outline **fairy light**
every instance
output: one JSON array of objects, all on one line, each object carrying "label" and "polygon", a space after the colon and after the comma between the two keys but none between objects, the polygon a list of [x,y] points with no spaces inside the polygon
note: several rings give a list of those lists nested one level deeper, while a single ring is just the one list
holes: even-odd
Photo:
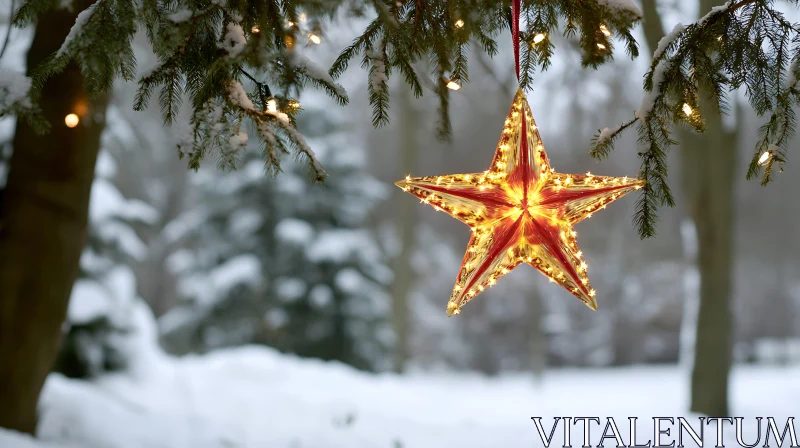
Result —
[{"label": "fairy light", "polygon": [[693,109],[688,103],[684,103],[682,109],[682,110],[686,116],[690,116],[694,113]]},{"label": "fairy light", "polygon": [[600,50],[605,50],[606,48],[607,47],[603,44],[599,43],[597,44],[597,48],[602,49]]},{"label": "fairy light", "polygon": [[462,87],[455,81],[451,80],[447,82],[446,86],[448,89],[456,91],[460,89]]},{"label": "fairy light", "polygon": [[261,31],[258,25],[253,25],[251,29],[251,33],[253,34],[257,34]]},{"label": "fairy light", "polygon": [[307,20],[307,16],[306,13],[302,13],[298,16],[298,20],[302,23],[303,23]]},{"label": "fairy light", "polygon": [[[464,305],[495,284],[518,265],[529,264],[574,295],[592,309],[596,309],[595,292],[589,285],[588,265],[578,247],[573,224],[587,218],[625,194],[644,185],[643,181],[633,178],[616,178],[593,175],[590,171],[583,175],[570,175],[555,173],[547,162],[547,155],[537,138],[529,150],[532,157],[523,158],[520,143],[523,126],[529,126],[533,119],[523,93],[519,90],[505,121],[501,139],[497,145],[491,168],[481,173],[417,177],[407,176],[396,184],[436,210],[447,213],[468,225],[472,235],[447,307],[448,316],[459,314]],[[511,174],[520,169],[530,169],[543,174],[525,179]],[[520,229],[541,228],[536,237],[538,244],[530,244],[530,235]],[[495,252],[493,244],[503,237],[504,249]],[[559,251],[567,257],[568,265],[552,262],[560,258]]]},{"label": "fairy light", "polygon": [[277,103],[276,99],[272,98],[270,98],[267,102],[266,104],[267,108],[267,112],[273,113],[277,113]]},{"label": "fairy light", "polygon": [[533,41],[534,44],[537,44],[544,40],[546,36],[544,33],[539,33],[534,36]]},{"label": "fairy light", "polygon": [[600,25],[599,29],[606,37],[610,37],[612,33],[611,32],[605,25]]},{"label": "fairy light", "polygon": [[765,165],[771,157],[772,156],[771,151],[767,150],[768,151],[763,152],[759,158],[757,163],[761,166]]},{"label": "fairy light", "polygon": [[296,100],[290,100],[288,104],[290,108],[295,109],[299,109],[301,106],[300,102]]},{"label": "fairy light", "polygon": [[462,28],[464,25],[464,21],[460,19],[455,22],[455,27],[458,28]]},{"label": "fairy light", "polygon": [[321,43],[321,37],[313,33],[310,33],[308,37],[311,42],[318,45]]},{"label": "fairy light", "polygon": [[78,115],[74,113],[69,113],[71,114],[66,115],[64,121],[66,126],[70,128],[74,128],[79,124],[80,120],[80,119]]}]

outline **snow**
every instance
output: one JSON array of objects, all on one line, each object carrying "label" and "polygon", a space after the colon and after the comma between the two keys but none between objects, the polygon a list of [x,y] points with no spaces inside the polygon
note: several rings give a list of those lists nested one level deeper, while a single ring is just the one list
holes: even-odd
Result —
[{"label": "snow", "polygon": [[636,18],[642,18],[643,14],[641,10],[630,0],[598,0],[598,4],[603,5],[607,7],[618,11],[629,12],[633,14]]},{"label": "snow", "polygon": [[233,22],[229,22],[226,27],[226,33],[223,37],[221,48],[224,48],[227,52],[229,58],[236,58],[244,49],[246,47],[247,41],[242,28],[239,24]]},{"label": "snow", "polygon": [[696,22],[696,26],[701,26],[705,24],[712,16],[725,12],[731,6],[732,0],[728,0],[728,1],[721,5],[713,7],[708,13]]},{"label": "snow", "polygon": [[129,309],[136,300],[136,284],[133,272],[127,267],[120,266],[110,270],[104,275],[100,275],[95,279],[81,278],[74,284],[70,299],[68,311],[68,322],[73,323],[86,323],[96,318],[104,316],[114,319],[126,320]]},{"label": "snow", "polygon": [[22,73],[3,70],[0,73],[0,111],[3,111],[16,104],[26,107],[30,107],[31,105],[28,95],[31,85],[31,79],[27,77]]},{"label": "snow", "polygon": [[344,98],[348,98],[347,93],[343,86],[334,81],[328,72],[316,65],[307,58],[297,52],[291,53],[292,63],[297,67],[301,67],[305,69],[305,74],[311,78],[319,81],[327,85],[333,89],[337,95]]},{"label": "snow", "polygon": [[76,18],[75,24],[71,28],[67,36],[56,54],[56,57],[63,57],[69,50],[69,48],[75,39],[81,34],[84,27],[93,14],[95,9],[100,2],[98,1],[90,6],[79,14]]},{"label": "snow", "polygon": [[141,221],[147,223],[152,223],[157,219],[158,215],[155,209],[151,206],[139,200],[133,199],[126,199],[113,184],[109,180],[102,178],[97,178],[93,183],[91,193],[89,213],[90,219],[92,223],[97,223],[115,218],[120,218]]},{"label": "snow", "polygon": [[238,150],[247,145],[248,141],[248,135],[245,131],[241,130],[235,134],[230,136],[229,141],[230,146],[234,150]]},{"label": "snow", "polygon": [[660,40],[656,49],[653,55],[653,60],[659,59],[663,54],[671,43],[686,29],[681,23],[677,23],[674,27],[672,31],[666,35]]},{"label": "snow", "polygon": [[254,287],[259,286],[262,280],[262,271],[261,264],[256,256],[252,254],[242,254],[225,261],[212,270],[209,275],[203,275],[191,276],[181,282],[180,287],[182,293],[189,297],[194,297],[200,304],[207,305],[218,299],[224,298],[228,291],[237,285],[244,284]]},{"label": "snow", "polygon": [[250,235],[257,231],[263,223],[263,219],[261,215],[258,211],[250,209],[237,209],[231,213],[229,221],[229,231],[231,234],[242,235]]},{"label": "snow", "polygon": [[98,177],[107,178],[111,178],[116,175],[117,171],[116,163],[113,157],[105,150],[101,150],[98,155],[95,168],[95,175]]},{"label": "snow", "polygon": [[255,106],[247,95],[241,83],[233,81],[229,83],[227,87],[228,88],[229,100],[235,105],[247,110],[255,110]]},{"label": "snow", "polygon": [[384,89],[388,80],[386,69],[385,62],[380,52],[370,51],[366,54],[372,62],[374,69],[370,72],[369,79],[371,87],[374,91],[380,91]]},{"label": "snow", "polygon": [[85,279],[79,279],[73,286],[68,311],[68,321],[72,323],[84,323],[108,314],[112,305],[108,299],[109,291],[96,281]]},{"label": "snow", "polygon": [[[360,253],[365,251],[374,252],[376,248],[371,247],[368,242],[370,241],[369,236],[365,230],[337,229],[321,231],[317,237],[308,248],[307,255],[310,261],[317,263],[327,261],[331,261],[335,263],[342,263],[356,255],[367,256],[363,258],[371,258],[366,254]],[[372,257],[373,260],[378,257]]]},{"label": "snow", "polygon": [[653,74],[652,85],[651,91],[645,92],[640,106],[635,113],[635,117],[643,121],[648,117],[654,106],[656,98],[658,97],[661,91],[661,85],[663,81],[663,77],[668,65],[667,61],[662,59],[662,60],[656,67]]},{"label": "snow", "polygon": [[302,297],[307,292],[307,285],[305,281],[299,278],[289,278],[283,277],[275,280],[276,284],[275,289],[277,296],[286,302],[292,302]]},{"label": "snow", "polygon": [[355,269],[351,268],[344,268],[336,274],[335,282],[336,286],[344,292],[352,294],[357,292],[365,286],[369,281]]},{"label": "snow", "polygon": [[205,210],[199,208],[185,212],[166,224],[161,231],[161,237],[166,244],[174,243],[186,237],[192,232],[202,225],[208,217]]},{"label": "snow", "polygon": [[798,80],[798,75],[800,75],[800,57],[795,58],[789,68],[786,80],[786,88],[789,89],[793,87],[797,84]]},{"label": "snow", "polygon": [[115,244],[121,249],[123,253],[134,258],[136,260],[143,260],[147,252],[147,247],[131,227],[119,221],[109,221],[98,227],[95,230],[102,240],[107,243]]},{"label": "snow", "polygon": [[1,428],[0,429],[0,446],[7,448],[79,448],[75,445],[62,443],[51,443],[34,439],[32,436]]},{"label": "snow", "polygon": [[[603,369],[564,369],[547,371],[538,384],[528,374],[506,374],[495,378],[466,373],[367,374],[337,363],[302,359],[263,347],[251,346],[222,350],[202,356],[168,357],[155,347],[151,336],[143,332],[138,338],[140,351],[149,353],[137,374],[111,374],[90,382],[69,379],[57,374],[50,375],[42,392],[38,441],[9,431],[0,431],[0,446],[11,448],[110,448],[299,447],[328,448],[405,447],[513,448],[543,446],[531,417],[540,417],[548,433],[556,416],[585,416],[614,417],[625,441],[629,436],[627,416],[637,416],[643,442],[650,438],[653,416],[683,416],[696,427],[696,416],[688,412],[689,373],[672,366]],[[737,367],[730,380],[732,415],[746,417],[745,437],[752,438],[753,416],[774,416],[781,429],[800,398],[800,387],[796,380],[800,367]],[[580,424],[572,429],[572,442],[582,441]],[[601,430],[595,425],[591,441],[596,446]],[[706,445],[713,443],[715,430],[708,428]],[[562,446],[560,429],[553,444]]]},{"label": "snow", "polygon": [[285,113],[278,111],[272,111],[268,110],[263,112],[266,114],[275,117],[280,120],[284,123],[289,124],[290,122],[289,116]]},{"label": "snow", "polygon": [[193,13],[189,8],[183,8],[173,13],[168,16],[169,20],[175,23],[180,23],[184,22],[188,20],[192,17]]},{"label": "snow", "polygon": [[314,229],[308,222],[294,218],[285,218],[278,223],[275,228],[276,237],[281,240],[291,244],[301,245],[308,244],[314,236]]},{"label": "snow", "polygon": [[317,308],[324,308],[328,306],[332,302],[333,298],[333,292],[328,286],[323,284],[319,284],[314,286],[309,293],[309,295],[312,304]]},{"label": "snow", "polygon": [[599,146],[605,143],[614,133],[618,131],[620,127],[618,127],[612,130],[607,127],[600,132],[600,133],[595,144],[595,146]]}]

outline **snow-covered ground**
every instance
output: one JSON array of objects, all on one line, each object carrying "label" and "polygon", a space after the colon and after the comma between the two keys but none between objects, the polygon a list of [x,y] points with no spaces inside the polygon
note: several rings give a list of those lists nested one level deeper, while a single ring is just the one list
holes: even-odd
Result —
[{"label": "snow-covered ground", "polygon": [[[78,381],[51,374],[41,398],[40,440],[0,431],[0,446],[7,448],[78,447],[82,448],[209,447],[341,448],[496,447],[502,448],[543,446],[531,417],[542,416],[547,433],[555,416],[598,416],[605,426],[605,417],[613,416],[627,441],[628,416],[640,417],[642,441],[652,436],[652,416],[687,416],[687,378],[677,367],[643,367],[612,369],[552,370],[538,383],[524,374],[489,378],[467,373],[415,374],[406,376],[366,374],[337,363],[300,359],[260,347],[241,347],[200,357],[170,358],[159,353],[146,359],[148,367],[123,375],[109,375],[93,382]],[[787,417],[796,413],[800,402],[800,367],[737,367],[731,385],[733,416],[775,416],[782,429]],[[573,446],[581,445],[582,429],[578,426],[572,428]],[[592,445],[596,445],[603,427],[593,427]],[[562,445],[560,425],[554,446]],[[709,426],[706,430],[709,438],[716,432]],[[614,447],[613,438],[605,444]]]}]

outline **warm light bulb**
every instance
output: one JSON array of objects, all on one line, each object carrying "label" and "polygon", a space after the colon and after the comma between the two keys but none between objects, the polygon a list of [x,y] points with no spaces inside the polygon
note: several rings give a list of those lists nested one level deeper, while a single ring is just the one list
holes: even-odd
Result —
[{"label": "warm light bulb", "polygon": [[544,33],[540,33],[536,35],[535,35],[533,39],[534,44],[537,44],[544,40],[546,36]]},{"label": "warm light bulb", "polygon": [[684,113],[688,116],[691,116],[693,113],[694,112],[692,108],[688,103],[684,103],[682,109]]},{"label": "warm light bulb", "polygon": [[267,111],[271,113],[276,113],[277,111],[277,101],[273,98],[272,98],[267,101]]},{"label": "warm light bulb", "polygon": [[321,39],[318,35],[311,33],[313,34],[309,34],[309,39],[312,43],[316,44],[320,44],[321,43]]},{"label": "warm light bulb", "polygon": [[458,28],[462,28],[464,25],[464,21],[460,19],[455,22],[455,27]]},{"label": "warm light bulb", "polygon": [[760,156],[758,161],[758,165],[764,165],[769,160],[771,156],[771,152],[768,150],[763,153]]},{"label": "warm light bulb", "polygon": [[608,29],[605,25],[600,25],[599,29],[606,37],[610,37],[612,33]]},{"label": "warm light bulb", "polygon": [[453,81],[449,81],[446,85],[446,87],[452,90],[456,91],[460,89],[461,87],[457,82]]},{"label": "warm light bulb", "polygon": [[256,34],[260,33],[260,29],[258,25],[254,25],[253,27],[252,25],[251,32],[252,34]]},{"label": "warm light bulb", "polygon": [[67,115],[66,115],[64,120],[67,127],[72,128],[76,127],[79,123],[80,119],[77,114],[71,113]]},{"label": "warm light bulb", "polygon": [[598,43],[597,45],[597,49],[598,48],[602,50],[606,49],[606,46],[604,44]]},{"label": "warm light bulb", "polygon": [[298,18],[301,23],[306,21],[307,17],[306,13],[301,13]]}]

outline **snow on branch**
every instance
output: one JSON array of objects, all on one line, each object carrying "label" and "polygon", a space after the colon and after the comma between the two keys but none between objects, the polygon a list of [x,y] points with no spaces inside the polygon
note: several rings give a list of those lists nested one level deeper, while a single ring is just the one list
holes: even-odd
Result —
[{"label": "snow on branch", "polygon": [[598,0],[598,4],[602,5],[619,12],[625,12],[633,14],[636,18],[642,18],[643,14],[641,10],[630,0]]}]

